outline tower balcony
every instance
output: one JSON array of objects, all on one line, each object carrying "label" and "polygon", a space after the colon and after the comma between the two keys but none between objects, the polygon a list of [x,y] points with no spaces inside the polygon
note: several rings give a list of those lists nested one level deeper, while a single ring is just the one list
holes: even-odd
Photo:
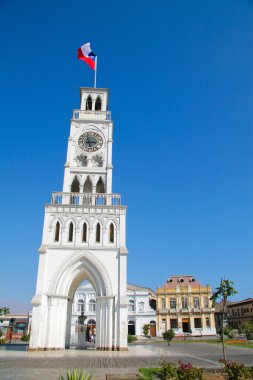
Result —
[{"label": "tower balcony", "polygon": [[121,206],[121,198],[120,194],[97,193],[82,193],[52,192],[51,205],[85,205],[90,206],[88,205],[97,206]]},{"label": "tower balcony", "polygon": [[88,110],[80,110],[76,109],[74,110],[73,111],[73,120],[105,120],[110,121],[111,119],[111,113],[110,111],[106,111]]}]

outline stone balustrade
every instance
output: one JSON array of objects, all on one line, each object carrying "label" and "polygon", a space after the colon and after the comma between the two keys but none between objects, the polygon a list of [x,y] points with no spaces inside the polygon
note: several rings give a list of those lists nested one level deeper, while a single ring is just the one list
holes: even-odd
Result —
[{"label": "stone balustrade", "polygon": [[109,111],[104,111],[86,110],[79,110],[75,109],[74,111],[73,109],[73,119],[82,120],[82,119],[89,120],[95,120],[93,119],[100,120],[111,120],[111,112]]},{"label": "stone balustrade", "polygon": [[76,193],[56,192],[52,192],[51,205],[81,205],[104,206],[121,206],[121,196],[118,194],[96,193]]}]

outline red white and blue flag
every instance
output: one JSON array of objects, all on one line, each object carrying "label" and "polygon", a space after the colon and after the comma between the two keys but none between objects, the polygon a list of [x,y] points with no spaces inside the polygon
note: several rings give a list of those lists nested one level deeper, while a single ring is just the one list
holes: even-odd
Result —
[{"label": "red white and blue flag", "polygon": [[77,58],[80,60],[82,60],[88,64],[91,69],[96,70],[96,56],[92,51],[90,47],[90,43],[87,43],[83,45],[77,50]]}]

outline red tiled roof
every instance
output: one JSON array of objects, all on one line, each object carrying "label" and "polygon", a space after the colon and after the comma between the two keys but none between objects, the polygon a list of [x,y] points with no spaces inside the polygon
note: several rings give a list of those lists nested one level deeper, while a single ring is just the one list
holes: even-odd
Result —
[{"label": "red tiled roof", "polygon": [[191,275],[174,275],[170,277],[162,287],[163,288],[174,288],[177,286],[182,287],[189,286],[194,287],[198,287],[202,285]]}]

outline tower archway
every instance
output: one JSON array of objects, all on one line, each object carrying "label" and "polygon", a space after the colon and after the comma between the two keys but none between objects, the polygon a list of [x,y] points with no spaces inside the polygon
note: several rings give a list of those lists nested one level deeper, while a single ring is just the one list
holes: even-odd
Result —
[{"label": "tower archway", "polygon": [[[53,278],[50,285],[48,293],[48,301],[46,305],[39,304],[37,309],[47,307],[47,311],[43,314],[48,316],[43,322],[46,335],[40,328],[41,336],[36,336],[36,334],[32,334],[30,345],[43,346],[47,349],[63,349],[70,347],[70,335],[72,308],[72,304],[75,292],[82,281],[86,279],[91,283],[96,293],[96,349],[101,350],[111,350],[115,348],[115,338],[114,334],[116,321],[113,317],[113,311],[115,307],[115,298],[112,292],[111,282],[107,272],[101,263],[88,250],[82,250],[61,266]],[[38,345],[37,339],[42,342]],[[36,312],[34,316],[36,319]]]}]

